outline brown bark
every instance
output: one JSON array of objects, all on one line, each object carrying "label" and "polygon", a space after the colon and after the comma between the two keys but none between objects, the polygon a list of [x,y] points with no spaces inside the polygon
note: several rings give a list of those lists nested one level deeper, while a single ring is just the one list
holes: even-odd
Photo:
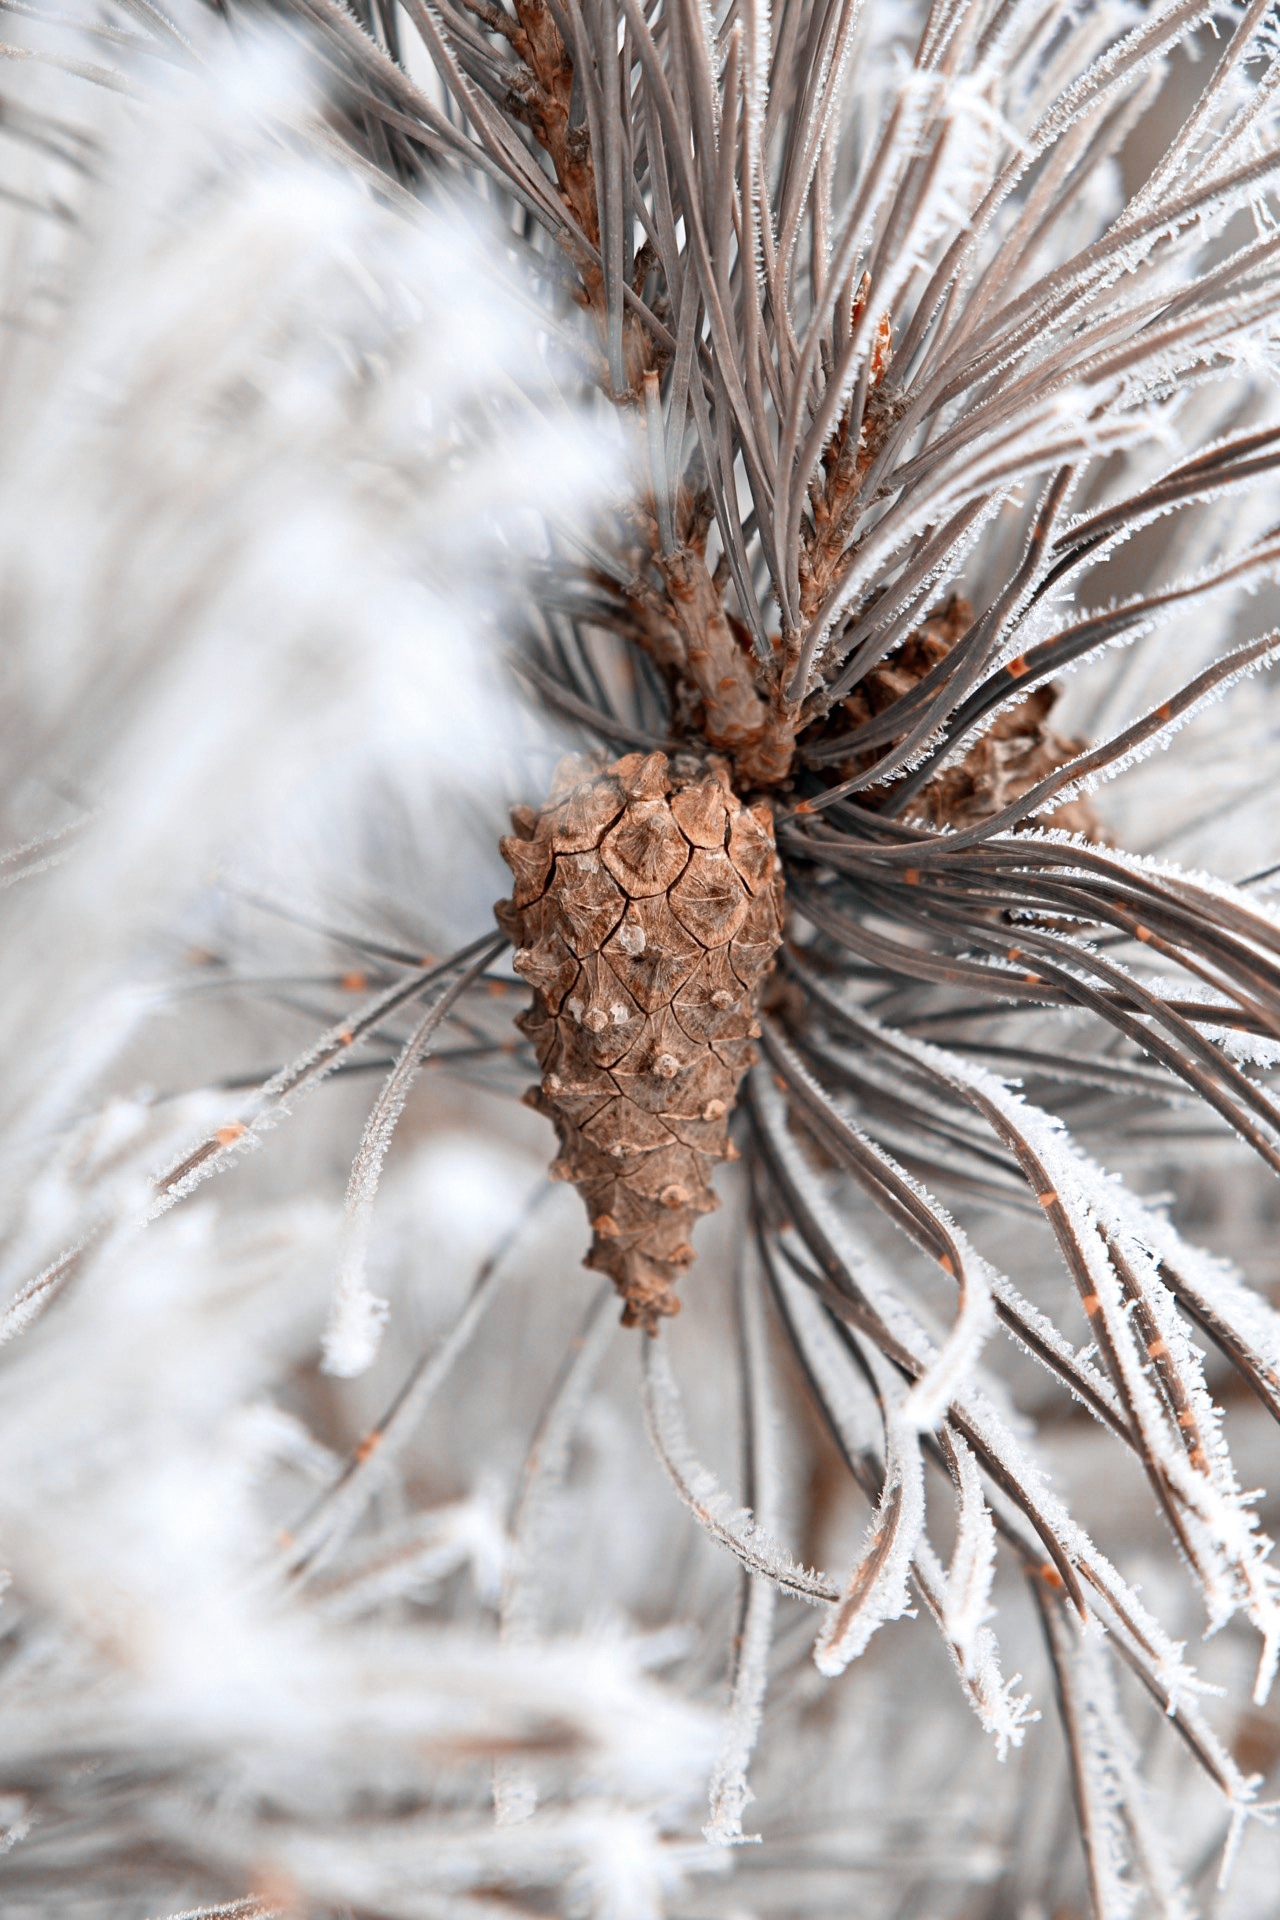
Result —
[{"label": "brown bark", "polygon": [[676,625],[684,642],[685,670],[702,701],[704,710],[703,732],[711,747],[731,757],[744,787],[771,787],[787,777],[793,756],[797,711],[788,712],[758,690],[754,657],[743,650],[730,626],[719,591],[701,555],[686,548],[660,560]]}]

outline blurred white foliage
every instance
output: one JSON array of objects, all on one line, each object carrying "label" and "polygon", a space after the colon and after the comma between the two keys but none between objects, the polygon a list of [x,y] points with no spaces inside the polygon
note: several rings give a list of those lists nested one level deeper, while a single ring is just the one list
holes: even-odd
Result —
[{"label": "blurred white foliage", "polygon": [[[446,857],[471,808],[492,806],[510,738],[496,637],[543,522],[594,506],[620,470],[616,450],[557,397],[555,330],[472,201],[413,206],[333,162],[316,86],[280,44],[237,45],[193,18],[202,59],[163,78],[127,63],[127,100],[32,62],[23,105],[55,132],[12,164],[33,199],[66,198],[72,217],[51,231],[11,200],[3,219],[8,330],[0,347],[0,587],[7,619],[0,781],[11,886],[0,968],[4,1270],[12,1287],[66,1246],[87,1249],[51,1313],[52,1283],[13,1314],[0,1429],[0,1542],[12,1583],[1,1614],[0,1739],[7,1774],[33,1789],[4,1799],[4,1848],[25,1847],[22,1887],[6,1912],[144,1913],[188,1901],[300,1910],[334,1901],[412,1917],[541,1889],[587,1913],[650,1920],[704,1849],[664,1841],[706,1789],[715,1721],[648,1675],[646,1650],[624,1630],[499,1647],[491,1622],[508,1556],[505,1493],[491,1479],[391,1523],[309,1584],[292,1577],[277,1530],[339,1474],[341,1459],[300,1413],[290,1383],[313,1364],[339,1229],[331,1199],[249,1205],[231,1223],[206,1199],[142,1227],[157,1170],[227,1113],[225,1096],[115,1098],[94,1112],[94,1087],[164,1006],[157,947],[220,862],[272,845],[273,826],[415,756]],[[458,1142],[425,1183],[450,1190],[453,1268],[501,1223],[488,1194],[497,1149]],[[548,1805],[539,1825],[510,1834],[493,1825],[487,1755],[523,1754]],[[67,1817],[96,1834],[65,1886]],[[432,1616],[421,1605],[455,1579],[474,1601]]]},{"label": "blurred white foliage", "polygon": [[[281,47],[252,45],[244,53],[209,47],[212,71],[175,74],[128,106],[52,74],[47,111],[75,111],[103,152],[79,190],[74,231],[53,257],[29,238],[30,214],[10,211],[9,307],[32,317],[7,337],[1,372],[0,556],[7,620],[3,780],[10,843],[63,828],[50,857],[85,850],[26,906],[26,935],[49,956],[76,956],[93,999],[92,1026],[68,1049],[66,983],[52,1004],[24,949],[6,947],[3,1004],[31,1071],[8,1078],[6,1104],[54,1124],[120,1032],[103,1029],[102,981],[117,987],[120,1023],[140,1013],[121,963],[216,860],[354,759],[373,766],[415,755],[429,770],[442,835],[457,799],[491,792],[507,725],[491,629],[536,525],[530,508],[555,512],[609,482],[610,452],[555,400],[544,318],[498,252],[477,206],[391,207],[329,157],[317,138],[319,103]],[[51,1023],[63,1071],[50,1080]]]}]

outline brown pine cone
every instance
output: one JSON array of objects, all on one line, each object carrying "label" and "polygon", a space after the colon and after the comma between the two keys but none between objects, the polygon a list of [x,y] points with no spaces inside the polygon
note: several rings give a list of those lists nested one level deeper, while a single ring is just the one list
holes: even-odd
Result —
[{"label": "brown pine cone", "polygon": [[513,810],[514,835],[499,844],[516,880],[514,897],[495,908],[500,926],[517,945],[514,967],[534,990],[533,1004],[518,1022],[534,1043],[544,1078],[528,1098],[556,1124],[561,1148],[552,1176],[574,1181],[582,1193],[595,1236],[585,1265],[611,1276],[625,1303],[622,1322],[655,1332],[659,1318],[679,1311],[673,1285],[694,1257],[690,1237],[695,1219],[718,1204],[708,1182],[714,1162],[735,1157],[727,1129],[742,1075],[753,1059],[759,991],[782,938],[782,881],[768,805],[745,806],[732,792],[724,765],[634,753],[555,794],[542,811]]}]

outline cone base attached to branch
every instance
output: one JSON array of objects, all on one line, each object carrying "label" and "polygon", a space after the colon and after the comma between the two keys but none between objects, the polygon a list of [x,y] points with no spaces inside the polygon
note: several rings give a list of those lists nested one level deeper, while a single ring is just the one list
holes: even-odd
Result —
[{"label": "cone base attached to branch", "polygon": [[674,1286],[694,1258],[691,1236],[697,1217],[718,1205],[709,1180],[716,1162],[736,1157],[728,1129],[742,1075],[754,1059],[759,993],[782,938],[782,881],[768,805],[745,806],[734,794],[723,762],[654,753],[630,755],[591,775],[580,763],[564,768],[542,813],[520,807],[501,850],[516,879],[513,897],[496,908],[499,925],[517,944],[515,968],[533,989],[533,1004],[518,1022],[534,1044],[543,1078],[528,1099],[555,1122],[561,1147],[551,1174],[579,1186],[594,1233],[586,1266],[611,1276],[625,1303],[622,1321],[654,1333],[661,1318],[679,1311]]}]

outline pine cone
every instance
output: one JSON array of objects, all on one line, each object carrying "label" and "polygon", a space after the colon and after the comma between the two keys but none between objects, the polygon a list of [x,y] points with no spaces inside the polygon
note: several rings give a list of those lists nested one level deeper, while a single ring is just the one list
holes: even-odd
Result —
[{"label": "pine cone", "polygon": [[759,991],[782,937],[782,884],[768,805],[746,806],[733,794],[724,765],[634,753],[552,797],[540,815],[525,807],[513,811],[514,835],[499,844],[516,880],[514,899],[497,904],[498,924],[518,945],[514,966],[534,990],[533,1004],[518,1023],[534,1043],[543,1077],[529,1101],[555,1121],[562,1150],[551,1171],[581,1190],[595,1235],[585,1265],[611,1276],[625,1302],[622,1322],[655,1332],[659,1317],[679,1311],[672,1286],[694,1257],[690,1239],[695,1218],[718,1205],[708,1180],[714,1162],[735,1157],[727,1129],[742,1075],[753,1060]]}]

